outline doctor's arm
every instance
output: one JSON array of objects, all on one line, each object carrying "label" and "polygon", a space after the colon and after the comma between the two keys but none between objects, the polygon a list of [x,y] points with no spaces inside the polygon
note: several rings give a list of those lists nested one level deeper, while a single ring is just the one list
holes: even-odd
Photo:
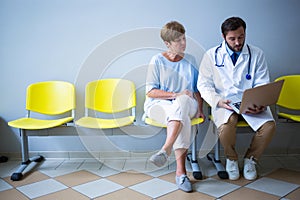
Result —
[{"label": "doctor's arm", "polygon": [[213,108],[217,107],[219,102],[222,98],[216,91],[216,89],[214,81],[214,76],[215,76],[212,68],[215,67],[211,57],[208,55],[212,53],[211,52],[207,52],[204,56],[200,65],[199,72],[198,80],[197,84],[197,88],[201,94],[201,97]]}]

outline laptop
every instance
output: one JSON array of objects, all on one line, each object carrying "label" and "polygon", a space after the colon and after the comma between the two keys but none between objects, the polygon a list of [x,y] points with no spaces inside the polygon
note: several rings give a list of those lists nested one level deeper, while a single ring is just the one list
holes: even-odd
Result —
[{"label": "laptop", "polygon": [[233,108],[233,109],[236,113],[241,114],[245,113],[248,109],[248,107],[252,107],[253,105],[262,106],[268,106],[272,105],[276,103],[279,97],[284,80],[273,82],[260,86],[254,88],[246,89],[243,94],[242,97],[237,96],[232,96],[228,98],[232,102],[228,104]]}]

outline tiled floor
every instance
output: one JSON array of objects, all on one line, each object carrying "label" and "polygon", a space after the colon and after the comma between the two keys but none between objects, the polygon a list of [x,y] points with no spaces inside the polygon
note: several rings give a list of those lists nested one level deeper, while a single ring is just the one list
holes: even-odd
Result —
[{"label": "tiled floor", "polygon": [[146,158],[106,160],[99,162],[95,160],[74,159],[70,160],[48,159],[37,165],[31,165],[32,169],[24,175],[23,179],[19,181],[10,181],[10,175],[19,167],[19,161],[9,161],[5,163],[0,163],[0,200],[21,200],[25,199],[44,200],[63,200],[67,199],[76,200],[93,199],[97,200],[110,199],[144,200],[149,199],[166,200],[185,199],[192,200],[196,199],[211,200],[215,199],[220,200],[260,200],[271,200],[275,199],[288,200],[300,200],[300,155],[290,155],[288,156],[268,156],[262,157],[258,166],[259,178],[254,181],[248,181],[241,177],[238,181],[223,180],[219,179],[213,166],[206,158],[198,159],[205,179],[197,180],[193,179],[190,167],[187,164],[194,191],[191,193],[185,193],[177,189],[174,179],[175,175],[175,164],[172,160],[165,168],[158,169],[146,160]]}]

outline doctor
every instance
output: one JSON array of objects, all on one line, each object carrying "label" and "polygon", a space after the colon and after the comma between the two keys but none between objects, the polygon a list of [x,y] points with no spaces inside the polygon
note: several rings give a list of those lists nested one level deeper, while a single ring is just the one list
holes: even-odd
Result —
[{"label": "doctor", "polygon": [[259,158],[271,140],[275,132],[275,123],[270,108],[259,105],[254,105],[248,108],[247,112],[241,115],[236,114],[229,105],[230,101],[227,97],[237,94],[242,95],[243,91],[249,88],[253,88],[265,84],[269,82],[269,74],[266,61],[262,50],[254,46],[245,43],[246,29],[246,24],[240,17],[232,17],[225,20],[221,27],[222,34],[224,41],[219,45],[208,50],[204,56],[200,66],[199,76],[197,86],[204,100],[211,106],[213,119],[218,131],[220,141],[224,149],[226,160],[226,169],[230,180],[236,180],[240,177],[238,165],[238,155],[235,150],[236,136],[236,125],[240,117],[244,118],[256,133],[253,137],[251,144],[244,157],[244,165],[243,174],[245,179],[254,180],[257,176],[256,168],[255,166]]}]

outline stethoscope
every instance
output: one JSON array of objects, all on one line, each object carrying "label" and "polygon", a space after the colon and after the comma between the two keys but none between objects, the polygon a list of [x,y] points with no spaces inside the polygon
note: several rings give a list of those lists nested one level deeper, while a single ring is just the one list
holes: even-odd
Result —
[{"label": "stethoscope", "polygon": [[[226,56],[223,56],[222,61],[221,65],[220,63],[219,65],[217,61],[217,56],[218,50],[222,47],[222,43],[216,48],[215,53],[215,66],[219,67],[223,67],[224,65],[224,57]],[[248,73],[246,75],[246,79],[249,80],[251,79],[250,71],[251,59],[251,53],[249,45],[247,45],[248,50],[249,54],[248,70]]]}]

